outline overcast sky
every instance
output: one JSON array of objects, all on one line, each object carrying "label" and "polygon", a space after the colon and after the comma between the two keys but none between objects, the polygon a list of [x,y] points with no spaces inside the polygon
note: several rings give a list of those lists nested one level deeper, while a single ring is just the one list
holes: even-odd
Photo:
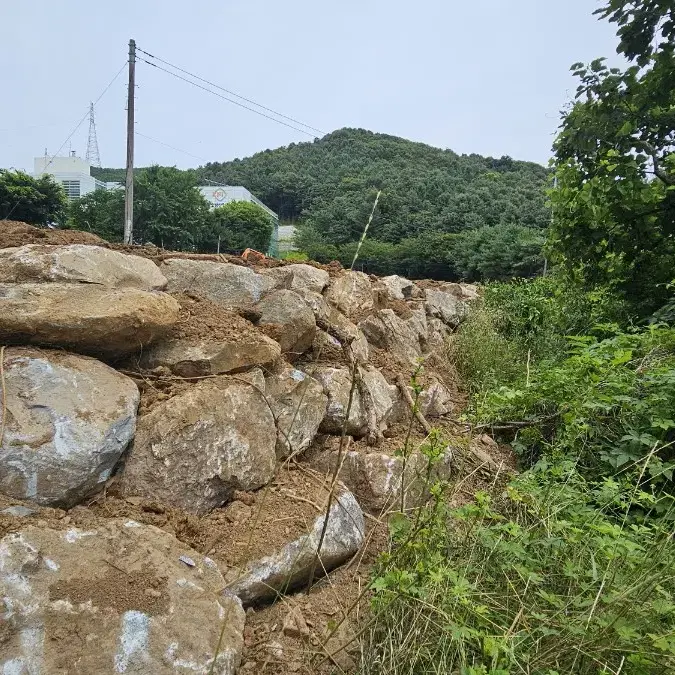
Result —
[{"label": "overcast sky", "polygon": [[[400,0],[191,0],[116,0],[103,3],[80,0],[0,0],[3,99],[0,108],[0,167],[32,168],[33,156],[56,152],[80,119],[125,62],[129,37],[141,48],[217,84],[325,132],[344,127],[361,127],[463,152],[547,162],[561,107],[573,96],[576,84],[569,72],[570,64],[606,55],[616,61],[614,27],[592,16],[598,0],[417,0],[411,3]],[[141,62],[137,66],[137,118],[136,165],[156,163],[185,167],[246,156],[258,151],[312,138],[235,106]],[[126,69],[99,102],[95,112],[102,165],[121,167],[125,161]],[[72,149],[85,155],[88,126],[86,121],[72,138]],[[140,134],[177,148],[166,147]]]}]

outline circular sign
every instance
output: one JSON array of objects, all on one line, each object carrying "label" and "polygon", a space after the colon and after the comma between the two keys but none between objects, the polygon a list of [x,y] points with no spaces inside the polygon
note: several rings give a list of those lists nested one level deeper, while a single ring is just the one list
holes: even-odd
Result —
[{"label": "circular sign", "polygon": [[224,200],[225,198],[225,193],[222,189],[218,189],[213,192],[213,198],[217,201],[219,202]]}]

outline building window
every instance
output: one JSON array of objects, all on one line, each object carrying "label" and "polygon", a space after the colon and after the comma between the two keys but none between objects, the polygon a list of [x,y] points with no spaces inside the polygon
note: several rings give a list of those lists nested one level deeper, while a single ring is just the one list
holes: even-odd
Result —
[{"label": "building window", "polygon": [[74,180],[66,180],[62,181],[62,185],[69,200],[70,199],[79,198],[81,193],[80,188],[80,181]]}]

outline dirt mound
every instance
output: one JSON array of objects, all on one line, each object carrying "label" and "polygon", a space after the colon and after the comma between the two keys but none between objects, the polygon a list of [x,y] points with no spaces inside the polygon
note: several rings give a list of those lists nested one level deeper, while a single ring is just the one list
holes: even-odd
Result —
[{"label": "dirt mound", "polygon": [[258,332],[251,322],[245,319],[238,314],[197,295],[183,293],[174,295],[181,307],[178,321],[175,325],[170,336],[174,338],[194,339],[208,339],[214,341],[245,337],[247,335]]},{"label": "dirt mound", "polygon": [[0,225],[0,248],[8,248],[21,246],[29,244],[46,244],[53,245],[82,244],[108,246],[107,242],[92,233],[72,230],[63,230],[41,229],[19,221],[1,220]]}]

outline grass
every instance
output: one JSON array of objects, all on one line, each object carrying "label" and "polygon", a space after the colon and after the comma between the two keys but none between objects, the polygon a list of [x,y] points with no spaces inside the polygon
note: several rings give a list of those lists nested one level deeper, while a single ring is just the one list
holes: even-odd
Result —
[{"label": "grass", "polygon": [[473,503],[453,509],[441,498],[424,513],[427,524],[413,540],[406,541],[406,527],[399,525],[392,538],[390,552],[383,556],[374,584],[373,623],[369,631],[360,672],[364,675],[434,673],[472,675],[558,674],[605,675],[622,673],[651,674],[675,672],[675,549],[665,520],[634,519],[630,514],[648,498],[638,490],[626,495],[612,481],[588,485],[570,464],[525,473],[506,488],[477,494]]}]

